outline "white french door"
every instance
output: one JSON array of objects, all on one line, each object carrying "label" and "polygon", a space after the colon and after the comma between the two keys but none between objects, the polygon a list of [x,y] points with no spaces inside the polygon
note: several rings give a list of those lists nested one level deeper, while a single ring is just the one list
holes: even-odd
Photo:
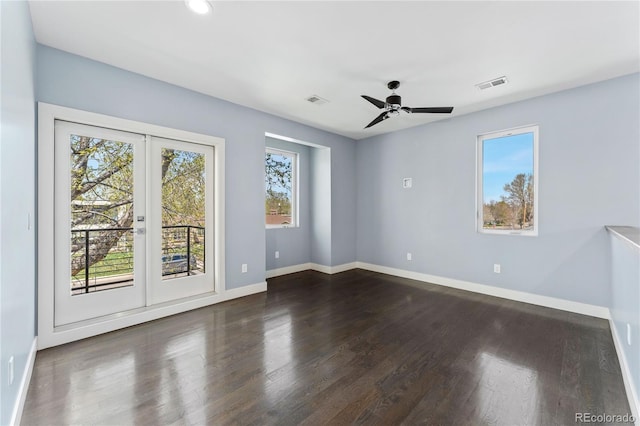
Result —
[{"label": "white french door", "polygon": [[145,207],[145,136],[141,135],[56,120],[55,125],[55,271],[54,314],[56,326],[72,323],[145,306],[145,255],[146,243],[144,229]]},{"label": "white french door", "polygon": [[213,212],[214,204],[213,183],[214,171],[214,147],[155,137],[150,137],[149,152],[150,211],[157,213],[149,216],[150,268],[149,302],[154,304],[214,291],[214,263],[213,258],[214,236],[213,215],[206,212]]},{"label": "white french door", "polygon": [[173,300],[214,291],[213,189],[214,185],[214,148],[208,146],[56,120],[54,148],[55,174],[55,230],[54,325],[59,326],[110,315]]}]

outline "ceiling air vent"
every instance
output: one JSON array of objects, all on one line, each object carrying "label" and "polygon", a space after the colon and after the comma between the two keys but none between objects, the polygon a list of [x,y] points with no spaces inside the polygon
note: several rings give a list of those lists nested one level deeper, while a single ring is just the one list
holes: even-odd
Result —
[{"label": "ceiling air vent", "polygon": [[307,101],[313,104],[318,105],[322,105],[328,103],[329,101],[317,95],[311,95],[310,97],[306,98]]},{"label": "ceiling air vent", "polygon": [[482,90],[497,86],[507,83],[507,78],[504,76],[497,78],[484,82],[475,85],[478,89]]}]

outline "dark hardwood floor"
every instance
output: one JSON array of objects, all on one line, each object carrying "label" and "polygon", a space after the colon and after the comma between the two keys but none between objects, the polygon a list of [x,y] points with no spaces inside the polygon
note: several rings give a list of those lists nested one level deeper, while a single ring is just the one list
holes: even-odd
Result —
[{"label": "dark hardwood floor", "polygon": [[442,425],[575,425],[575,412],[624,415],[630,412],[607,321],[360,270],[354,270],[332,276],[310,271],[270,279],[268,292],[239,299],[39,352],[26,402],[22,425],[74,424],[119,425],[210,424],[266,425],[417,424]]}]

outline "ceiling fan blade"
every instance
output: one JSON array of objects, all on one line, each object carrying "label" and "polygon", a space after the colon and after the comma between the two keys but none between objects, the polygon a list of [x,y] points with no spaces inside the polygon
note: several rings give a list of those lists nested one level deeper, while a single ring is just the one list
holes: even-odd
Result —
[{"label": "ceiling fan blade", "polygon": [[385,111],[378,116],[370,123],[365,127],[365,129],[370,127],[381,122],[388,118],[388,111]]},{"label": "ceiling fan blade", "polygon": [[410,108],[411,112],[414,113],[450,113],[453,111],[454,107],[423,107],[421,108]]},{"label": "ceiling fan blade", "polygon": [[366,95],[361,95],[362,97],[363,98],[371,103],[380,109],[385,108],[385,102],[379,100]]},{"label": "ceiling fan blade", "polygon": [[413,110],[409,107],[401,107],[401,110],[407,113],[411,113],[412,111],[410,110]]}]

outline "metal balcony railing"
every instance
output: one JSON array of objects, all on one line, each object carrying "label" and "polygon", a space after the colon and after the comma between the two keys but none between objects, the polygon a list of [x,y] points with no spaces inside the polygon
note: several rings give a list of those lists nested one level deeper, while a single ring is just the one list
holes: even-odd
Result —
[{"label": "metal balcony railing", "polygon": [[[133,236],[134,228],[92,228],[71,230],[71,267],[72,271],[71,284],[72,294],[83,294],[96,291],[133,285],[134,254],[133,249]],[[172,225],[162,227],[162,275],[164,279],[201,274],[205,272],[205,228],[194,225]]]}]

